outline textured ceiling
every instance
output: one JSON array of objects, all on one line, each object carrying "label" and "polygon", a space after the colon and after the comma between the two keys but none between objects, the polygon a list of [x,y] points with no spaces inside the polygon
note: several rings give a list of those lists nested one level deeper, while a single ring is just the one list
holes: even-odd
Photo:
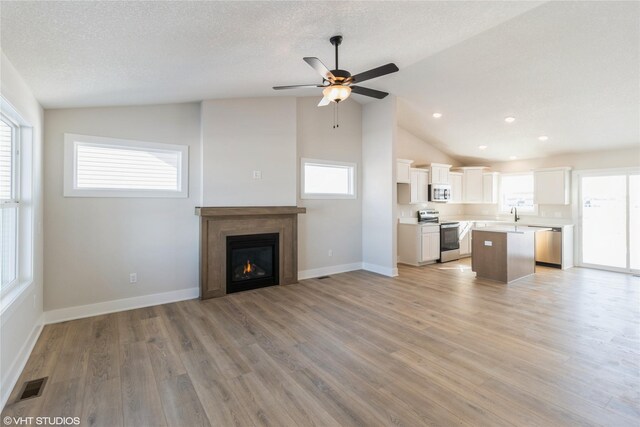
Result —
[{"label": "textured ceiling", "polygon": [[[334,34],[342,34],[341,67],[357,73],[393,60],[402,68],[535,7],[539,2],[252,2],[110,2],[53,2],[1,1],[1,48],[32,89],[44,108],[180,102],[212,98],[274,96],[273,85],[317,83],[320,78],[301,60],[305,56],[318,56],[333,69],[333,48],[327,40]],[[286,95],[311,95],[320,91],[306,91],[286,92]]]},{"label": "textured ceiling", "polygon": [[[314,83],[320,80],[302,60],[302,56],[317,56],[333,69],[333,50],[327,39],[334,34],[344,34],[340,66],[355,73],[392,61],[402,69],[399,73],[366,83],[369,87],[391,91],[400,97],[400,124],[416,135],[466,162],[548,156],[556,153],[636,146],[640,143],[640,2],[629,2],[271,2],[0,2],[0,46],[45,108],[182,102],[213,98],[296,95],[301,97],[318,93],[315,89],[274,93],[272,85]],[[509,115],[517,117],[510,126],[502,120]],[[438,121],[430,116],[435,110],[444,114]],[[536,137],[548,134],[549,141],[542,143]],[[477,145],[488,145],[486,151],[478,151]],[[366,99],[353,95],[359,103]]]}]

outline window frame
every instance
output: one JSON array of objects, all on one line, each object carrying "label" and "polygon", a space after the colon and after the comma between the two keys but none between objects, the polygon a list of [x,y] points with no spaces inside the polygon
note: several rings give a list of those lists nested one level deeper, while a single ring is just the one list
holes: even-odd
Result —
[{"label": "window frame", "polygon": [[14,266],[15,276],[11,282],[3,285],[0,282],[0,295],[4,295],[17,285],[20,281],[20,256],[21,248],[20,241],[21,219],[22,213],[20,207],[21,161],[20,155],[21,133],[21,126],[14,120],[5,113],[0,112],[0,119],[12,128],[12,136],[11,161],[12,165],[11,182],[11,198],[5,201],[0,201],[0,209],[16,209],[15,229],[16,228],[14,247],[15,247],[14,260]]},{"label": "window frame", "polygon": [[[136,198],[187,198],[188,194],[189,146],[181,145],[103,137],[65,133],[64,138],[64,197],[95,197]],[[101,188],[77,188],[77,152],[76,147],[79,145],[129,149],[141,151],[145,149],[152,151],[174,151],[180,153],[178,180],[179,190],[126,189]]]},{"label": "window frame", "polygon": [[[535,180],[534,174],[533,171],[528,172],[501,173],[500,175],[498,196],[499,198],[499,214],[510,214],[511,206],[507,207],[503,204],[503,181],[504,177],[525,176],[531,176],[532,180]],[[518,208],[518,216],[538,216],[538,204],[535,203],[535,183],[532,192],[533,190],[533,198],[534,202],[533,206],[533,210],[529,211],[522,211]]]},{"label": "window frame", "polygon": [[[332,200],[353,199],[357,199],[357,163],[337,161],[307,158],[301,158],[300,167],[300,199],[311,200],[315,199],[322,200]],[[349,168],[349,183],[350,193],[348,194],[336,193],[305,193],[305,167],[308,164],[313,165]]]}]

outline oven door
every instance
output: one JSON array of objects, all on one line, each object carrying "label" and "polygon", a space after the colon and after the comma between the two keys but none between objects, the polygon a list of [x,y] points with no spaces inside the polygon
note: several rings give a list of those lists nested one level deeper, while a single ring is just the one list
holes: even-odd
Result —
[{"label": "oven door", "polygon": [[441,252],[444,252],[452,250],[458,250],[460,246],[459,243],[459,234],[458,236],[459,223],[448,223],[446,224],[441,224],[440,236],[441,242]]}]

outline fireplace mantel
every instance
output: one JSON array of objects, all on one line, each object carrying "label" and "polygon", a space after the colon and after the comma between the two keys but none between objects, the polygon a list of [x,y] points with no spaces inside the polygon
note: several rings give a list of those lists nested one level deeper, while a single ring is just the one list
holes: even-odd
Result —
[{"label": "fireplace mantel", "polygon": [[279,233],[279,285],[297,283],[297,215],[306,213],[306,208],[294,206],[265,206],[263,207],[196,207],[195,214],[200,216],[200,299],[205,299],[227,295],[226,282],[226,246],[227,236],[236,236],[265,233]]},{"label": "fireplace mantel", "polygon": [[203,216],[226,216],[249,215],[278,215],[301,214],[306,213],[306,208],[294,206],[276,206],[270,207],[196,207],[195,210],[196,215]]}]

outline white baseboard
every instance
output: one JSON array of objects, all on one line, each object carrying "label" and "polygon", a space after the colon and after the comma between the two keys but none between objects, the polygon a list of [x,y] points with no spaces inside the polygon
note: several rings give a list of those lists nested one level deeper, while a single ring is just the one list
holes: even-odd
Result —
[{"label": "white baseboard", "polygon": [[362,267],[365,270],[383,275],[390,277],[394,277],[398,276],[398,271],[397,267],[392,268],[369,263],[363,262]]},{"label": "white baseboard", "polygon": [[151,306],[191,299],[198,298],[200,289],[196,287],[187,289],[140,296],[85,305],[70,307],[48,311],[44,312],[45,318],[45,324],[49,324],[88,317]]},{"label": "white baseboard", "polygon": [[44,314],[40,316],[40,317],[26,340],[16,355],[11,365],[5,378],[2,378],[0,383],[3,385],[0,397],[0,408],[4,409],[4,407],[24,368],[42,331],[44,324]]},{"label": "white baseboard", "polygon": [[356,263],[337,265],[313,269],[303,270],[298,272],[298,279],[301,280],[313,278],[327,275],[336,274],[352,271],[358,270],[362,269],[362,263]]}]

